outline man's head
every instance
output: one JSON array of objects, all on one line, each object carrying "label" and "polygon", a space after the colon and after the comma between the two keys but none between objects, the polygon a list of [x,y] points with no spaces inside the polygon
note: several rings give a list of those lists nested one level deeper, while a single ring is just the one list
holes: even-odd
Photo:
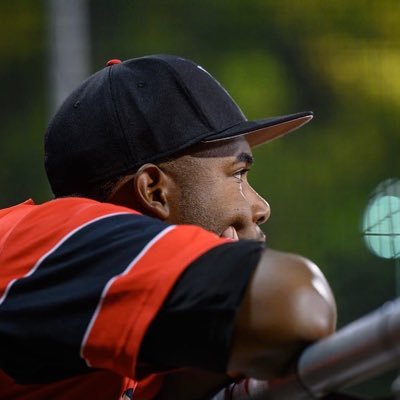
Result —
[{"label": "man's head", "polygon": [[115,61],[88,79],[69,96],[50,123],[45,140],[45,166],[55,196],[84,195],[134,207],[145,213],[173,223],[193,223],[220,234],[229,234],[235,228],[240,237],[256,237],[261,235],[257,226],[269,216],[269,207],[248,184],[245,172],[251,162],[251,147],[275,138],[300,127],[312,118],[312,113],[308,112],[256,121],[248,121],[239,108],[222,86],[201,67],[180,57],[161,55],[144,57],[123,62]]}]

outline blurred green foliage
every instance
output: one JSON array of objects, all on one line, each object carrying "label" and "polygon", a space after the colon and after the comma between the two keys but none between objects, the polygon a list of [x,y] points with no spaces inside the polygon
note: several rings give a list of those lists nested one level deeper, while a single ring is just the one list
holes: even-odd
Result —
[{"label": "blurred green foliage", "polygon": [[[400,1],[339,0],[335,1],[307,0],[299,2],[288,0],[226,0],[114,1],[92,0],[90,5],[92,48],[92,71],[100,69],[109,58],[125,59],[152,53],[178,54],[199,62],[224,84],[249,118],[260,118],[311,109],[316,113],[314,121],[294,134],[255,150],[256,162],[251,175],[256,189],[272,204],[272,217],[264,229],[272,246],[304,254],[316,261],[327,275],[337,297],[340,326],[372,310],[396,295],[394,261],[378,259],[367,252],[360,230],[360,221],[370,193],[381,180],[400,176],[400,112]],[[4,207],[32,197],[39,202],[49,198],[50,194],[42,164],[42,137],[49,118],[48,49],[49,38],[47,3],[34,0],[23,0],[16,2],[0,2],[0,76],[1,82],[0,107],[2,128],[0,138],[0,205]]]}]

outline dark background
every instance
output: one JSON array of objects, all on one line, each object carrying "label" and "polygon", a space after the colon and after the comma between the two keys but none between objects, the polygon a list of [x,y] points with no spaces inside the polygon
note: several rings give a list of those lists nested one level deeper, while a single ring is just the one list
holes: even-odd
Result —
[{"label": "dark background", "polygon": [[[383,179],[399,177],[400,121],[400,2],[396,0],[277,1],[267,0],[212,0],[130,1],[126,0],[100,1],[86,2],[89,18],[90,46],[90,73],[102,68],[109,58],[125,59],[153,53],[173,53],[195,60],[212,73],[232,94],[250,120],[305,110],[314,110],[315,121],[294,134],[255,150],[256,161],[251,176],[254,186],[272,205],[272,217],[264,229],[273,247],[306,255],[320,266],[330,281],[338,302],[340,327],[396,297],[395,261],[381,259],[369,253],[363,241],[361,221],[370,193]],[[0,206],[6,207],[30,198],[40,203],[51,197],[42,164],[42,137],[55,105],[51,94],[49,46],[54,39],[50,30],[49,2],[34,0],[0,1],[0,122]],[[357,389],[366,393],[386,393],[391,375],[370,382]]]}]

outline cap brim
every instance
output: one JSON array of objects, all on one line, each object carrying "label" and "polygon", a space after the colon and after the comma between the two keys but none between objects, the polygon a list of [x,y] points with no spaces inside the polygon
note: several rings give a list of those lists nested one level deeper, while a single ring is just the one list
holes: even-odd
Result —
[{"label": "cap brim", "polygon": [[202,140],[205,143],[220,141],[241,136],[245,136],[251,147],[255,147],[264,143],[280,137],[299,128],[310,121],[313,117],[313,113],[310,111],[261,120],[253,121],[244,121],[225,130],[209,136]]}]

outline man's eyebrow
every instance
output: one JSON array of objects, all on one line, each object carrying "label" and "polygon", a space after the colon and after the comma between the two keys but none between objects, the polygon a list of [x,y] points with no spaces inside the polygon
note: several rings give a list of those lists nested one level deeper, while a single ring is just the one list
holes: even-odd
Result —
[{"label": "man's eyebrow", "polygon": [[237,163],[244,162],[248,164],[248,165],[252,165],[254,163],[254,159],[253,156],[248,153],[244,152],[242,152],[236,156],[236,160],[235,160]]}]

